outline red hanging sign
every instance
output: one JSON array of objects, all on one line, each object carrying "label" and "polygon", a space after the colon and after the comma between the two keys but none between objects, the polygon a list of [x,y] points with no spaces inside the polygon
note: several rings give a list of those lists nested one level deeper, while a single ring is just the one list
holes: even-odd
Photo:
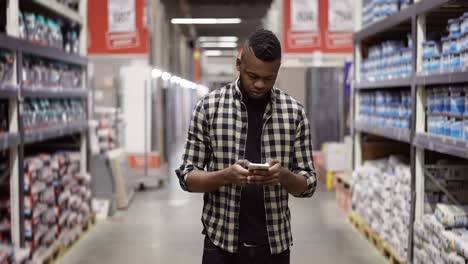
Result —
[{"label": "red hanging sign", "polygon": [[148,48],[148,44],[147,31],[145,23],[145,11],[144,0],[127,0],[123,1],[117,0],[88,0],[88,54],[92,55],[127,54],[147,54]]}]

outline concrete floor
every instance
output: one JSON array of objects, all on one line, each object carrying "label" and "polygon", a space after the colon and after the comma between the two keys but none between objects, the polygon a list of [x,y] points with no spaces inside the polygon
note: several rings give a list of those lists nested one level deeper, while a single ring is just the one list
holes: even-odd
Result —
[{"label": "concrete floor", "polygon": [[[201,263],[203,239],[201,232],[201,221],[202,195],[183,192],[179,187],[175,174],[171,171],[170,181],[161,189],[142,192],[137,194],[128,210],[119,212],[116,216],[107,221],[99,223],[86,234],[59,262],[65,264],[83,264],[166,263],[176,264],[183,263]],[[292,218],[294,245],[291,251],[291,263],[300,264],[319,263],[323,264],[348,263],[364,264],[369,263],[385,263],[385,259],[372,247],[346,222],[344,214],[337,209],[333,193],[328,193],[320,187],[316,194],[310,199],[301,199],[291,198],[290,203]],[[176,148],[170,167],[175,168],[178,164],[182,146]]]}]

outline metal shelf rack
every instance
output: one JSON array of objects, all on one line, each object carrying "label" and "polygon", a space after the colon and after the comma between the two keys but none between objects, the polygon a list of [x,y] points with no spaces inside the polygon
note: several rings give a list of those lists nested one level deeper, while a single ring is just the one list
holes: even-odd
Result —
[{"label": "metal shelf rack", "polygon": [[[79,0],[79,10],[75,11],[55,0],[8,0],[6,4],[6,29],[6,33],[0,33],[0,49],[8,51],[14,56],[13,77],[10,84],[0,84],[0,99],[8,99],[9,131],[0,135],[0,150],[9,150],[10,170],[10,183],[11,233],[13,248],[26,249],[24,226],[24,170],[25,148],[40,146],[47,140],[53,140],[63,137],[73,135],[74,145],[80,152],[81,171],[85,172],[87,168],[87,154],[88,128],[87,121],[65,124],[61,126],[41,129],[30,132],[25,131],[22,119],[24,103],[24,98],[72,98],[81,99],[85,105],[88,99],[88,92],[84,86],[79,89],[40,89],[27,87],[22,84],[23,62],[24,55],[30,55],[81,67],[83,75],[81,84],[86,84],[87,51],[87,1]],[[20,10],[34,10],[50,17],[58,18],[80,27],[80,49],[79,54],[71,54],[57,48],[40,45],[18,38],[20,30],[18,20]],[[31,254],[23,250],[21,256]]]},{"label": "metal shelf rack", "polygon": [[366,133],[375,135],[390,139],[407,143],[410,143],[410,139],[411,131],[408,129],[402,129],[375,125],[365,122],[360,121],[362,122],[355,122],[355,129],[361,132],[365,132]]},{"label": "metal shelf rack", "polygon": [[[422,75],[422,53],[423,43],[426,39],[426,33],[435,31],[442,33],[446,28],[447,19],[459,17],[468,10],[468,1],[458,0],[415,0],[413,5],[365,28],[361,28],[361,10],[357,10],[358,16],[356,20],[354,42],[354,67],[353,102],[354,110],[353,114],[354,126],[353,136],[354,144],[354,167],[362,166],[362,133],[366,133],[403,142],[409,143],[412,178],[411,184],[412,194],[411,223],[422,220],[424,206],[425,156],[427,151],[449,155],[456,159],[468,159],[468,142],[429,134],[426,131],[426,87],[437,85],[468,83],[468,70],[450,73]],[[359,114],[359,91],[366,89],[389,89],[398,87],[405,87],[411,89],[412,105],[412,116],[410,130],[405,132],[403,141],[400,133],[387,128],[383,130],[369,125],[360,123],[356,121]],[[368,46],[388,40],[393,40],[410,33],[413,44],[413,55],[412,68],[413,74],[407,78],[372,82],[360,81],[360,68]],[[409,255],[407,262],[412,263],[413,237],[413,229],[411,224],[409,238]],[[356,4],[360,8],[364,0],[359,0]]]}]

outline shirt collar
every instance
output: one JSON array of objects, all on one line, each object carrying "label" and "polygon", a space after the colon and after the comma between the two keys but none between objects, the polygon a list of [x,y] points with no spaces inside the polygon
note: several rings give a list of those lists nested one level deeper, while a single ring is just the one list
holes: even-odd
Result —
[{"label": "shirt collar", "polygon": [[[239,84],[240,80],[239,77],[238,77],[233,84],[234,90],[234,94],[236,99],[237,98],[241,100],[243,99],[243,95],[240,89]],[[272,103],[274,102],[279,92],[279,90],[275,87],[277,86],[273,86],[273,87],[270,92],[271,92],[270,98]]]}]

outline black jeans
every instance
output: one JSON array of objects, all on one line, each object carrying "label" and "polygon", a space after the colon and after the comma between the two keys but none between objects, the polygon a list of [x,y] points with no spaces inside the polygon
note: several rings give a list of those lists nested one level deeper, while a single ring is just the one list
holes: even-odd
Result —
[{"label": "black jeans", "polygon": [[207,236],[205,236],[204,245],[204,250],[203,255],[202,264],[290,264],[290,253],[289,249],[279,254],[272,255],[268,245],[263,247],[246,247],[243,245],[239,245],[239,250],[237,254],[230,253],[219,248],[213,244]]}]

